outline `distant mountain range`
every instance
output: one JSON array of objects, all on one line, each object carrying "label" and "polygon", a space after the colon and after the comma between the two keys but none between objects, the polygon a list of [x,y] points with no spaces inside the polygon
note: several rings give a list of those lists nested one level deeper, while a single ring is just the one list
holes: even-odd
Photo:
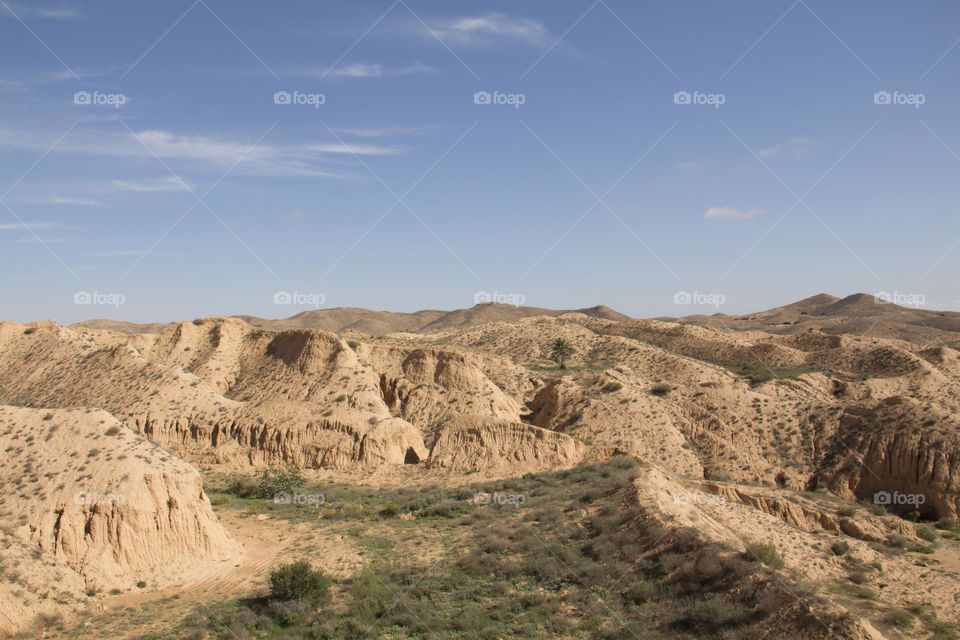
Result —
[{"label": "distant mountain range", "polygon": [[[868,294],[859,293],[842,298],[823,293],[793,303],[750,314],[730,315],[719,313],[711,315],[698,314],[682,317],[662,317],[657,319],[727,330],[761,330],[773,333],[789,335],[814,329],[829,333],[850,333],[914,341],[941,340],[949,333],[960,332],[960,313],[919,309],[901,306]],[[352,331],[372,335],[384,335],[392,333],[432,333],[466,328],[492,322],[516,322],[524,318],[578,313],[593,318],[625,322],[633,318],[602,305],[573,310],[558,310],[484,302],[469,308],[450,311],[424,310],[409,313],[382,311],[348,307],[304,311],[285,319],[269,319],[248,315],[235,315],[253,326],[272,330],[295,329],[316,329],[334,332]],[[155,333],[168,325],[161,323],[142,324],[102,319],[77,323],[84,327],[136,333]]]},{"label": "distant mountain range", "polygon": [[928,310],[901,306],[869,294],[858,293],[842,298],[822,293],[790,304],[755,313],[742,315],[728,315],[720,313],[709,315],[693,315],[680,318],[664,318],[682,323],[722,329],[739,330],[760,330],[779,334],[792,335],[813,329],[836,334],[855,334],[906,340],[914,342],[941,341],[952,333],[960,331],[960,313]]}]

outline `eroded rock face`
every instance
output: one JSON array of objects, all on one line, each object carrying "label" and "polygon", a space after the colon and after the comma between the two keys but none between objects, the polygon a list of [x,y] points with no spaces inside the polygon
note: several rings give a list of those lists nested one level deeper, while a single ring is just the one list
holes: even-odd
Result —
[{"label": "eroded rock face", "polygon": [[914,510],[929,516],[946,516],[956,518],[960,510],[960,439],[954,419],[908,398],[895,396],[874,404],[849,408],[842,416],[837,441],[825,469],[818,477],[832,491],[841,495],[878,502],[895,512],[906,513]]},{"label": "eroded rock face", "polygon": [[513,474],[573,466],[584,458],[586,448],[583,443],[569,436],[523,423],[482,419],[457,419],[444,427],[431,451],[429,460],[430,466],[457,471],[509,471]]},{"label": "eroded rock face", "polygon": [[[0,497],[0,519],[7,527],[6,558],[15,559],[25,583],[20,590],[0,582],[0,598],[12,604],[0,611],[0,628],[17,629],[28,623],[34,614],[56,606],[67,607],[87,591],[130,590],[142,581],[150,589],[193,576],[237,556],[242,551],[218,522],[203,491],[200,475],[193,467],[126,428],[105,411],[48,410],[0,407],[0,448],[6,452],[5,464],[0,465],[0,485],[11,488]],[[52,589],[61,590],[61,598],[42,600],[39,595]]]}]

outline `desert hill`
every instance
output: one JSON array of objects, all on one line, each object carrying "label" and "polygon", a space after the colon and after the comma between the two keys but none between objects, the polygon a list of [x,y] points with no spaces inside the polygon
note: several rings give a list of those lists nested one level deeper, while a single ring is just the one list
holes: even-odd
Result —
[{"label": "desert hill", "polygon": [[[568,311],[562,311],[490,302],[478,304],[470,308],[451,311],[423,310],[409,313],[382,311],[347,307],[305,311],[285,319],[268,319],[247,315],[231,316],[242,320],[255,327],[274,330],[295,329],[315,329],[332,332],[354,332],[377,336],[393,333],[437,332],[447,329],[464,328],[495,321],[513,322],[523,318],[535,316],[557,316],[569,313],[578,313],[591,317],[613,320],[625,320],[630,318],[603,305]],[[157,333],[173,323],[137,323],[98,319],[78,323],[73,326],[132,333]]]},{"label": "desert hill", "polygon": [[0,498],[0,519],[3,523],[3,571],[8,580],[0,582],[0,634],[22,628],[38,616],[53,616],[85,605],[92,595],[112,590],[127,592],[148,585],[152,588],[191,581],[204,572],[241,556],[242,550],[219,524],[202,489],[201,477],[193,467],[123,426],[104,410],[40,410],[0,406],[0,443],[6,460],[0,469],[0,483],[7,489]]},{"label": "desert hill", "polygon": [[[941,616],[916,616],[915,626],[945,619],[960,591],[951,566],[960,571],[960,552],[912,518],[953,523],[960,514],[960,359],[955,314],[904,309],[863,296],[819,296],[749,316],[633,320],[602,306],[570,313],[491,304],[448,313],[390,314],[343,309],[304,313],[289,320],[328,327],[276,326],[254,319],[208,318],[159,326],[148,332],[38,323],[0,323],[0,400],[7,423],[8,450],[28,458],[9,468],[50,490],[58,470],[34,470],[45,446],[59,446],[55,459],[90,458],[82,470],[69,463],[62,472],[88,474],[100,452],[130,478],[153,478],[151,469],[170,464],[191,488],[176,504],[191,505],[195,530],[186,549],[202,565],[231,543],[217,532],[192,463],[210,478],[290,465],[315,479],[375,486],[458,486],[481,479],[540,482],[545,476],[627,459],[640,466],[635,479],[593,499],[630,504],[631,524],[681,541],[696,532],[697,549],[683,547],[692,565],[674,565],[658,579],[708,581],[713,570],[756,582],[777,601],[810,583],[830,585],[802,610],[829,623],[803,637],[877,638],[894,629],[877,610],[907,610],[919,592],[906,586],[923,582],[922,596]],[[84,524],[71,544],[91,550],[70,593],[90,583],[127,585],[131,570],[148,572],[159,585],[170,578],[158,565],[164,545],[186,544],[162,537],[136,542],[159,552],[130,551],[141,565],[110,549]],[[739,563],[757,541],[767,541],[786,555],[782,566],[763,576]],[[98,429],[122,429],[124,447],[140,446],[144,454],[120,465]],[[877,583],[875,612],[848,588],[848,575]],[[798,613],[773,620],[757,608],[754,619],[777,625],[779,637],[797,637]],[[47,431],[46,414],[74,429],[68,446]],[[554,361],[552,346],[559,337],[571,347],[563,369]],[[45,538],[28,535],[17,544],[26,558]],[[21,594],[22,621],[44,609]],[[640,555],[670,553],[652,537]],[[53,507],[47,506],[28,516],[41,522]],[[6,507],[2,520],[16,523],[15,510]],[[881,495],[911,498],[877,503]],[[105,475],[102,486],[113,489],[117,482]],[[198,544],[206,536],[223,544]]]},{"label": "desert hill", "polygon": [[758,330],[781,334],[801,333],[812,329],[831,334],[856,334],[934,344],[956,343],[960,334],[960,313],[930,310],[901,306],[869,294],[858,293],[842,298],[826,294],[819,294],[797,302],[756,313],[738,316],[730,316],[723,314],[707,315],[695,315],[669,320],[706,327],[739,331]]}]

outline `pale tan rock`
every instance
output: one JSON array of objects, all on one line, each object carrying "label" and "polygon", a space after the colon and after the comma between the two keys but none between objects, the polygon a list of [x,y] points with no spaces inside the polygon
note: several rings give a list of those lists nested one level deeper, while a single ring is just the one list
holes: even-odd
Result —
[{"label": "pale tan rock", "polygon": [[[201,478],[194,468],[124,427],[105,411],[28,409],[0,406],[0,449],[6,452],[0,471],[0,486],[7,488],[0,499],[0,519],[6,530],[4,562],[14,561],[29,589],[18,589],[0,580],[0,598],[11,605],[0,609],[0,629],[11,630],[26,627],[37,612],[49,613],[76,606],[86,593],[136,589],[139,582],[149,589],[185,580],[211,566],[238,556],[241,550],[217,520],[202,489]],[[50,588],[62,591],[61,602],[39,595]]]},{"label": "pale tan rock", "polygon": [[573,466],[583,458],[586,448],[582,443],[569,436],[523,423],[480,419],[463,418],[452,421],[441,430],[440,435],[430,452],[429,466],[458,471],[492,471],[508,469],[515,473]]}]

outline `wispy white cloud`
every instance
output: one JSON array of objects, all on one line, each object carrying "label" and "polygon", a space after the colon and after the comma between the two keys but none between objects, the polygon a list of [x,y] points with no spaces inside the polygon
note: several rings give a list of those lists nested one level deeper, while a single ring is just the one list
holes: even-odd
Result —
[{"label": "wispy white cloud", "polygon": [[[369,144],[343,144],[339,142],[318,142],[287,144],[261,142],[252,148],[247,141],[207,136],[184,135],[162,130],[145,130],[131,134],[125,131],[85,130],[78,128],[60,142],[52,152],[107,157],[131,157],[151,159],[154,155],[165,160],[175,160],[224,170],[232,167],[235,172],[247,175],[270,176],[305,176],[353,179],[355,174],[330,169],[326,166],[345,156],[389,156],[404,153],[404,149],[392,146]],[[49,145],[48,136],[20,129],[0,129],[0,150],[18,148],[44,152]],[[163,188],[169,188],[172,183],[165,183]]]},{"label": "wispy white cloud", "polygon": [[[479,15],[440,20],[428,21],[428,25],[433,34],[449,44],[467,46],[492,46],[505,43],[515,43],[536,46],[548,45],[553,40],[548,30],[542,23],[532,19],[518,18],[495,12],[490,12]],[[425,36],[434,37],[418,25]]]},{"label": "wispy white cloud", "polygon": [[690,171],[694,171],[705,167],[709,164],[705,161],[695,160],[685,160],[674,165],[675,170],[687,172]]},{"label": "wispy white cloud", "polygon": [[354,63],[344,64],[328,69],[315,69],[303,71],[300,75],[328,77],[351,78],[378,78],[417,75],[434,75],[440,72],[435,68],[420,62],[416,62],[407,66],[397,67],[385,66],[378,63]]},{"label": "wispy white cloud", "polygon": [[367,138],[373,138],[418,135],[433,133],[444,130],[444,126],[429,126],[411,127],[392,127],[344,128],[336,129],[337,133]]},{"label": "wispy white cloud", "polygon": [[115,180],[110,183],[110,187],[115,191],[144,193],[155,192],[165,192],[186,191],[190,188],[183,179],[178,176],[169,176],[160,178],[151,178],[139,180]]},{"label": "wispy white cloud", "polygon": [[707,211],[704,217],[708,219],[746,220],[755,218],[763,214],[762,210],[756,208],[746,209],[741,209],[733,207],[710,207]]},{"label": "wispy white cloud", "polygon": [[337,143],[329,143],[327,144],[319,144],[305,145],[304,148],[321,153],[339,154],[381,156],[403,154],[403,149],[395,147],[387,147],[375,145],[363,144]]},{"label": "wispy white cloud", "polygon": [[36,205],[55,205],[78,206],[100,206],[102,203],[91,198],[64,196],[53,194],[36,197],[21,198],[16,200],[17,203]]},{"label": "wispy white cloud", "polygon": [[12,18],[17,17],[24,20],[71,20],[81,17],[80,11],[72,7],[67,6],[49,7],[42,7],[34,5],[24,5],[10,2],[6,2],[0,5],[0,17]]},{"label": "wispy white cloud", "polygon": [[[100,258],[123,257],[140,257],[143,253],[143,249],[121,249],[117,250],[114,250],[99,252],[86,256],[89,258]],[[155,250],[150,252],[154,256],[163,254]]]},{"label": "wispy white cloud", "polygon": [[71,242],[70,239],[62,237],[52,237],[28,235],[18,239],[19,244],[39,244],[43,245],[56,244],[61,244]]},{"label": "wispy white cloud", "polygon": [[795,157],[801,157],[810,151],[813,147],[815,142],[812,138],[804,136],[794,136],[779,144],[769,147],[758,149],[757,152],[761,157],[770,158],[778,157],[784,155]]},{"label": "wispy white cloud", "polygon": [[59,227],[61,223],[55,222],[25,222],[21,223],[20,222],[12,223],[0,223],[0,232],[7,231],[13,231],[46,230]]}]

